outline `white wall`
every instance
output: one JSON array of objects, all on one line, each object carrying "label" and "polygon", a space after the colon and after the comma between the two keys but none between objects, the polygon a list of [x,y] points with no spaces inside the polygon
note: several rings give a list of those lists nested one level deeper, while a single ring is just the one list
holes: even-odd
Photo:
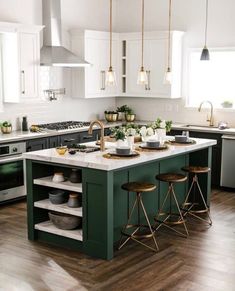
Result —
[{"label": "white wall", "polygon": [[[137,98],[117,98],[117,105],[126,104],[132,106],[140,119],[154,119],[158,116],[165,118],[169,118],[179,122],[194,123],[206,124],[206,112],[200,113],[195,109],[185,109],[185,100],[171,100],[159,99]],[[205,0],[173,0],[173,29],[185,31],[184,44],[184,56],[187,49],[191,47],[202,47],[204,40],[205,6]],[[209,10],[208,37],[208,47],[227,46],[235,46],[235,17],[234,19],[235,4],[235,0],[211,0]],[[140,25],[141,13],[141,0],[118,0],[118,9],[117,13],[118,25],[118,30],[123,31],[139,31],[141,27]],[[168,0],[146,0],[146,19],[145,30],[167,30],[168,8]],[[216,110],[215,114],[216,122],[220,120],[227,120],[231,126],[235,126],[235,115],[233,111]]]},{"label": "white wall", "polygon": [[[90,120],[98,117],[103,119],[103,113],[105,109],[111,109],[116,108],[115,98],[107,98],[96,100],[84,100],[80,99],[76,100],[66,97],[60,102],[43,102],[27,104],[4,104],[4,112],[0,112],[0,122],[4,120],[8,120],[12,122],[14,128],[18,128],[19,123],[18,119],[27,114],[30,124],[37,123],[42,123],[67,120]],[[108,11],[109,0],[61,0],[62,20],[62,25],[69,29],[76,27],[100,30],[109,30],[109,9]],[[41,0],[0,0],[0,21],[14,22],[18,22],[30,24],[42,24]],[[116,4],[116,0],[114,1],[114,10]],[[115,12],[114,14],[114,22],[115,20]]]}]

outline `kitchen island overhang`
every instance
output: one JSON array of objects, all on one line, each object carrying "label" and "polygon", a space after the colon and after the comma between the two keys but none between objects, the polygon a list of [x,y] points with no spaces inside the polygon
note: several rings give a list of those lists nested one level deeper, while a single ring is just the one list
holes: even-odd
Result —
[{"label": "kitchen island overhang", "polygon": [[[212,146],[216,144],[216,140],[196,139],[196,143],[191,145],[170,145],[166,151],[152,152],[141,152],[139,157],[130,159],[123,159],[117,160],[104,158],[102,152],[97,152],[86,154],[79,153],[74,156],[68,154],[64,156],[60,156],[56,153],[55,149],[51,149],[27,153],[23,156],[26,160],[27,193],[28,215],[28,238],[31,240],[40,240],[60,246],[82,251],[91,256],[107,259],[113,259],[115,246],[120,236],[121,227],[127,222],[128,206],[134,201],[134,193],[127,195],[126,191],[121,189],[121,184],[131,181],[146,181],[154,183],[157,185],[156,191],[147,194],[144,198],[145,205],[152,222],[158,210],[167,186],[163,183],[157,182],[155,178],[157,174],[165,172],[181,172],[182,167],[190,164],[211,167],[212,155]],[[62,170],[68,177],[69,171],[73,168],[81,169],[82,175],[82,186],[76,190],[82,192],[82,230],[75,232],[62,232],[54,230],[48,226],[48,212],[51,207],[41,207],[42,201],[48,200],[48,192],[51,187],[56,188],[56,185],[42,183],[43,178],[52,176],[55,171]],[[211,182],[211,175],[208,173],[199,178],[206,201],[209,207],[210,202]],[[183,202],[188,187],[188,183],[176,186],[176,193],[181,204]]]}]

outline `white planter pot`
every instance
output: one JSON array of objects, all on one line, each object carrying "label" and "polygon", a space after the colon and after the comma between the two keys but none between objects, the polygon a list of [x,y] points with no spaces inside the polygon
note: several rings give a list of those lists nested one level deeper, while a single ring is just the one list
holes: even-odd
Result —
[{"label": "white planter pot", "polygon": [[117,140],[116,143],[117,148],[118,147],[125,146],[126,144],[126,142],[122,140]]},{"label": "white planter pot", "polygon": [[136,137],[132,136],[127,136],[126,138],[128,146],[132,149],[130,150],[133,150],[134,144],[134,138]]},{"label": "white planter pot", "polygon": [[157,138],[160,142],[160,144],[163,144],[165,142],[166,138],[166,129],[158,128],[155,130],[155,133],[157,137]]}]

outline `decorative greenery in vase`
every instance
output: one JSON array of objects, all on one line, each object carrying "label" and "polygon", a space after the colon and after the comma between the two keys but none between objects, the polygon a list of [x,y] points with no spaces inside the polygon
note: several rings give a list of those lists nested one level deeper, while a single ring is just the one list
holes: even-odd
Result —
[{"label": "decorative greenery in vase", "polygon": [[158,128],[162,129],[166,129],[166,132],[170,132],[172,125],[172,121],[168,121],[162,120],[159,118],[157,118],[155,122],[154,122],[152,126],[154,129],[158,129]]},{"label": "decorative greenery in vase", "polygon": [[126,136],[125,131],[123,127],[117,127],[119,128],[115,128],[111,129],[111,134],[117,141],[120,140],[124,141]]}]

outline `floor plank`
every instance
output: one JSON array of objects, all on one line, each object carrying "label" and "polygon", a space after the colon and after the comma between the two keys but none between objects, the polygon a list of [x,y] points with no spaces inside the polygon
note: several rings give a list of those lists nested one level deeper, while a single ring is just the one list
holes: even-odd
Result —
[{"label": "floor plank", "polygon": [[130,241],[126,247],[115,253],[115,258],[111,261],[107,261],[91,258],[81,253],[50,246],[46,244],[27,241],[26,214],[26,203],[22,202],[0,207],[0,291],[30,291],[34,290],[38,291],[51,290],[55,291],[90,290],[142,290],[177,290],[188,291],[221,290],[225,291],[235,290],[235,230],[234,226],[235,216],[235,193],[216,190],[212,194],[211,211],[213,226],[209,227],[202,223],[194,220],[187,221],[191,237],[186,239],[170,233],[162,228],[157,235],[160,252],[154,253]]}]

